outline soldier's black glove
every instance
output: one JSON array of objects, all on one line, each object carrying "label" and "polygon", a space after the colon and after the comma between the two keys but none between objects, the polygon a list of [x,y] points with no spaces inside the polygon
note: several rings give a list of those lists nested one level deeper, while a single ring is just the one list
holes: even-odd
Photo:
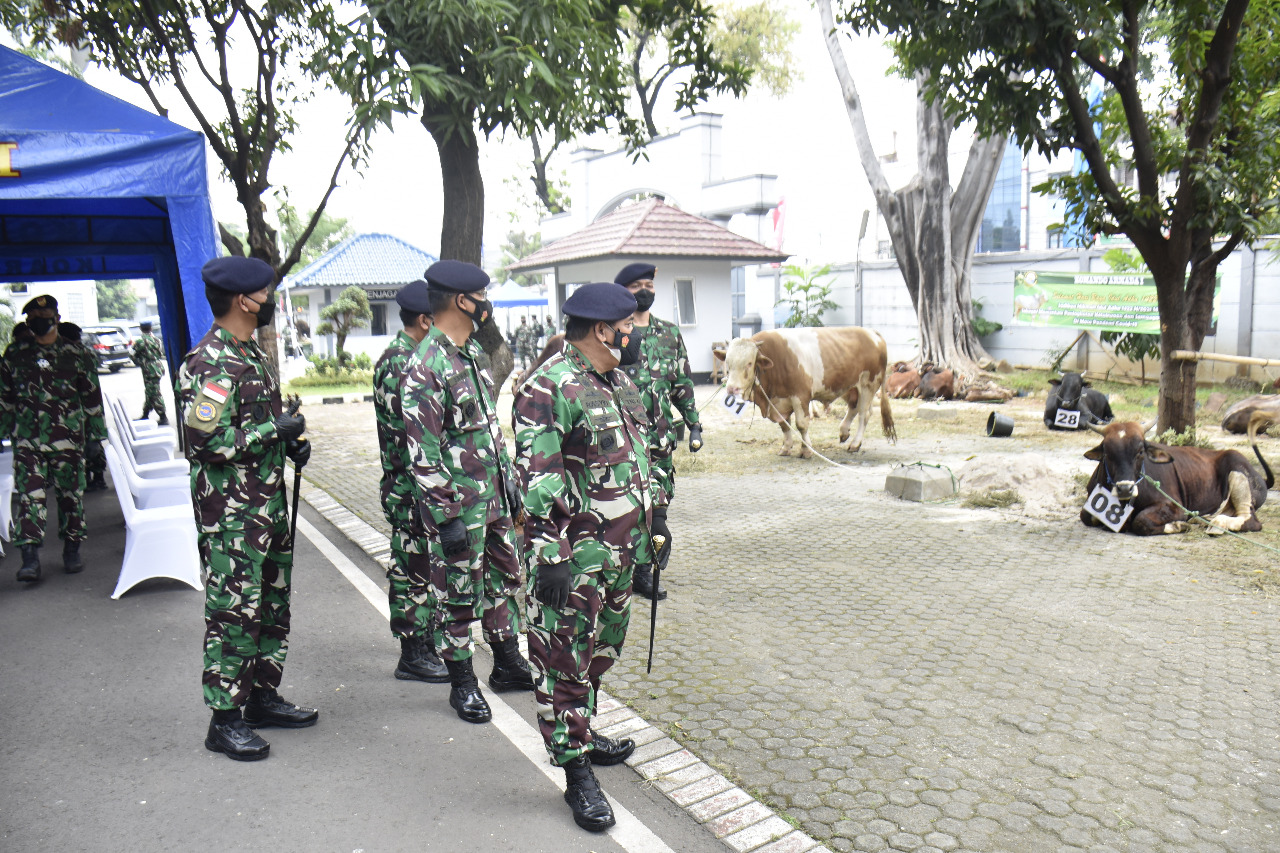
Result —
[{"label": "soldier's black glove", "polygon": [[666,538],[663,546],[654,555],[655,562],[660,566],[665,567],[672,545],[672,537],[666,521],[667,507],[654,507],[650,530],[654,537],[661,535]]},{"label": "soldier's black glove", "polygon": [[448,560],[468,551],[468,544],[466,526],[461,518],[452,518],[439,527],[439,536],[443,554]]},{"label": "soldier's black glove", "polygon": [[689,429],[689,450],[694,453],[698,452],[703,445],[702,434],[702,428],[700,424],[694,424]]},{"label": "soldier's black glove", "polygon": [[506,496],[513,521],[523,512],[523,499],[514,477],[506,477],[504,481]]},{"label": "soldier's black glove", "polygon": [[550,608],[561,611],[567,603],[570,591],[571,562],[565,561],[551,564],[542,564],[537,567],[535,594],[538,600]]},{"label": "soldier's black glove", "polygon": [[300,470],[305,467],[309,460],[311,453],[311,447],[310,442],[303,438],[287,441],[285,451],[288,459],[293,462],[296,468]]},{"label": "soldier's black glove", "polygon": [[306,424],[304,415],[284,413],[273,419],[277,437],[284,442],[297,439],[304,433]]}]

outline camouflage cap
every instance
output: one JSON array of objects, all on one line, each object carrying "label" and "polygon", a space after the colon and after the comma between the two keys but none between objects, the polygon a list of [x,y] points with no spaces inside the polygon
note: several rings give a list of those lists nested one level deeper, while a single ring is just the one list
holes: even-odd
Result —
[{"label": "camouflage cap", "polygon": [[615,277],[614,282],[624,286],[643,279],[652,279],[656,271],[656,267],[652,264],[644,262],[637,262],[626,265]]},{"label": "camouflage cap", "polygon": [[634,313],[637,308],[637,302],[634,296],[624,287],[616,283],[605,282],[587,284],[579,286],[562,306],[563,314],[584,319],[612,322],[624,319]]},{"label": "camouflage cap", "polygon": [[57,311],[59,305],[55,297],[45,294],[33,298],[26,303],[22,309],[22,314],[28,314],[35,310],[40,310],[49,309]]}]

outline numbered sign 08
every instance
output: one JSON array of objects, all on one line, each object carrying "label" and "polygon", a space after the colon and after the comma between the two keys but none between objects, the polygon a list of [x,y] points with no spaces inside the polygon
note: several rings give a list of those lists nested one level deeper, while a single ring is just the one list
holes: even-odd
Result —
[{"label": "numbered sign 08", "polygon": [[1071,410],[1059,408],[1056,412],[1055,421],[1055,426],[1066,429],[1080,429],[1080,412],[1076,410]]},{"label": "numbered sign 08", "polygon": [[1085,510],[1102,524],[1114,532],[1119,532],[1132,513],[1134,508],[1131,502],[1123,502],[1117,499],[1112,492],[1103,485],[1098,484],[1089,496],[1085,505]]},{"label": "numbered sign 08", "polygon": [[736,417],[741,417],[749,404],[749,400],[740,399],[732,394],[727,393],[723,399],[722,404],[730,413]]}]

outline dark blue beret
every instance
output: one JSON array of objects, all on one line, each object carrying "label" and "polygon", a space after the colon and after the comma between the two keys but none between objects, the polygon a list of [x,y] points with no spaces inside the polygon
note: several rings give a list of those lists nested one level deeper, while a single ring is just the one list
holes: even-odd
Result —
[{"label": "dark blue beret", "polygon": [[652,264],[641,262],[626,265],[617,275],[614,280],[615,283],[625,286],[641,279],[652,279],[656,271],[656,267]]},{"label": "dark blue beret", "polygon": [[139,323],[139,327],[141,331],[146,332],[151,330],[153,326],[152,321],[143,321]]},{"label": "dark blue beret", "polygon": [[432,314],[429,297],[429,287],[426,281],[416,280],[401,288],[396,297],[396,302],[401,308],[421,314]]},{"label": "dark blue beret", "polygon": [[254,293],[270,287],[275,283],[276,276],[271,266],[260,259],[237,256],[218,257],[207,262],[202,268],[201,275],[205,284],[230,293],[243,294]]},{"label": "dark blue beret", "polygon": [[22,314],[28,314],[34,310],[47,309],[58,310],[58,302],[53,296],[45,294],[40,296],[34,297],[25,304],[22,310]]},{"label": "dark blue beret", "polygon": [[482,269],[473,264],[455,260],[440,260],[428,267],[423,276],[430,287],[456,293],[471,293],[486,289],[491,279]]},{"label": "dark blue beret", "polygon": [[637,310],[637,300],[626,288],[614,283],[605,282],[580,285],[565,302],[562,308],[563,313],[569,316],[585,319],[613,322],[627,318]]}]

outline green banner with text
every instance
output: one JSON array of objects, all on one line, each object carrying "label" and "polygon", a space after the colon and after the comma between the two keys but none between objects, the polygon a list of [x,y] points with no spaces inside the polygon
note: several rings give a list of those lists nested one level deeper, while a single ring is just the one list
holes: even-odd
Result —
[{"label": "green banner with text", "polygon": [[[1158,300],[1153,277],[1145,273],[1104,273],[1021,270],[1014,273],[1013,325],[1071,328],[1153,334],[1160,334]],[[1216,326],[1220,284],[1215,289],[1213,322]]]}]

